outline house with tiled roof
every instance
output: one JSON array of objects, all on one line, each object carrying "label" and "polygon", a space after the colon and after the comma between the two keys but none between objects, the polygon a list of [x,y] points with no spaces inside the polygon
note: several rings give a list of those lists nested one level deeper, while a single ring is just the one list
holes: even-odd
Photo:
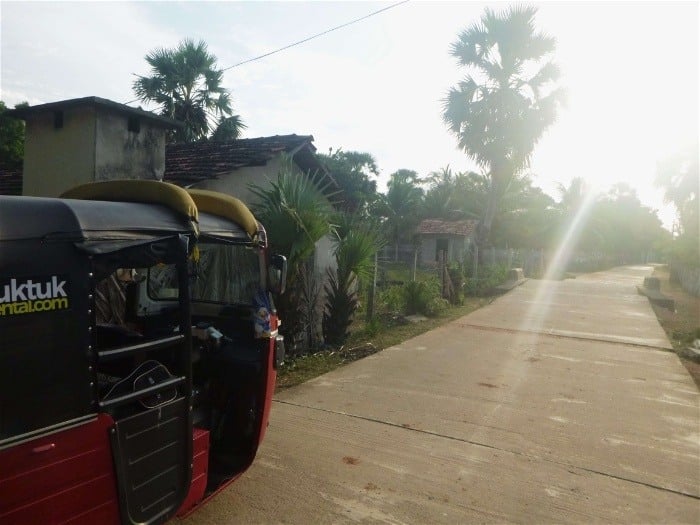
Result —
[{"label": "house with tiled roof", "polygon": [[[251,185],[263,187],[275,180],[287,161],[291,159],[292,169],[318,180],[319,186],[331,200],[338,197],[339,187],[315,154],[314,136],[293,134],[233,140],[222,142],[206,142],[171,144],[165,147],[165,181],[185,187],[212,190],[232,195],[251,205],[255,200],[250,190]],[[317,242],[314,260],[314,264],[319,275],[324,275],[326,268],[335,266],[332,239],[324,238]]]},{"label": "house with tiled roof", "polygon": [[[183,124],[145,111],[97,97],[87,97],[11,110],[6,113],[26,121],[24,172],[0,171],[0,193],[42,196],[58,196],[64,191],[79,184],[101,180],[138,178],[165,181],[189,188],[210,189],[235,196],[252,205],[251,185],[264,186],[271,183],[290,159],[292,168],[315,179],[331,202],[339,197],[339,187],[318,159],[311,135],[282,135],[218,142],[202,142],[166,145],[166,131]],[[313,270],[321,281],[325,278],[327,268],[335,266],[332,239],[324,238],[317,243]]]},{"label": "house with tiled roof", "polygon": [[430,265],[440,260],[440,253],[444,251],[448,262],[461,261],[474,239],[478,220],[470,220],[448,221],[440,219],[425,219],[418,226],[416,232],[420,240],[421,264]]},{"label": "house with tiled roof", "polygon": [[214,190],[234,195],[245,202],[249,202],[251,195],[249,188],[250,184],[263,185],[268,181],[274,179],[282,168],[285,158],[291,159],[294,168],[298,171],[323,180],[322,186],[329,196],[338,192],[338,186],[316,156],[313,136],[292,134],[257,138],[239,139],[223,142],[206,142],[171,144],[166,146],[165,159],[165,180],[184,187]]}]

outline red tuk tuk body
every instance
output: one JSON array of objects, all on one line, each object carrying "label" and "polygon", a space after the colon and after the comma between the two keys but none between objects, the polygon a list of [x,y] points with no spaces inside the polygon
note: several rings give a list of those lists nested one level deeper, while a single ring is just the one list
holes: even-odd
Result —
[{"label": "red tuk tuk body", "polygon": [[[278,367],[284,351],[267,285],[269,267],[264,230],[257,222],[252,235],[219,207],[202,202],[197,217],[187,217],[170,206],[154,203],[18,197],[0,197],[0,524],[7,525],[83,523],[159,523],[188,512],[236,479],[249,467],[265,434]],[[100,284],[120,268],[135,268],[144,278],[126,285],[126,317],[131,321],[128,328],[100,322],[97,301]],[[255,313],[268,310],[262,330],[258,329]],[[284,274],[284,264],[277,262],[278,276]]]}]

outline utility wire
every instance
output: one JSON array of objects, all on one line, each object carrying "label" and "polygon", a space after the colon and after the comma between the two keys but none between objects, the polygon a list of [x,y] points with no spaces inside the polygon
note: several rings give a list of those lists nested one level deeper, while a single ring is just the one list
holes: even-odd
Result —
[{"label": "utility wire", "polygon": [[[272,51],[240,62],[227,67],[220,70],[223,72],[240,66],[249,63],[259,60],[312,40],[335,31],[349,26],[409,2],[411,0],[403,0],[386,7],[370,13],[361,17],[342,24],[295,42]],[[126,103],[127,105],[137,101],[140,99],[135,99]]]},{"label": "utility wire", "polygon": [[351,25],[393,8],[397,7],[410,1],[411,0],[403,0],[396,3],[358,18],[306,38],[259,56],[249,59],[243,61],[222,69],[223,72],[245,64],[250,63],[296,46],[307,42],[337,30]]}]

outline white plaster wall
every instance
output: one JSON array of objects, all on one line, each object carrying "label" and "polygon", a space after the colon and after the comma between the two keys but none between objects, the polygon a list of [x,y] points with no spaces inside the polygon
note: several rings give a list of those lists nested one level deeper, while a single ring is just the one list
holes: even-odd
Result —
[{"label": "white plaster wall", "polygon": [[422,235],[421,240],[421,262],[424,264],[435,264],[435,256],[438,238],[448,238],[447,259],[450,263],[462,260],[466,245],[465,238],[461,237],[444,235]]},{"label": "white plaster wall", "polygon": [[164,172],[165,160],[165,131],[163,127],[151,125],[147,119],[138,117],[140,121],[140,129],[137,133],[128,131],[128,116],[99,108],[97,114],[95,133],[96,154],[95,159],[95,180],[132,179],[162,180]]},{"label": "white plaster wall", "polygon": [[276,180],[281,164],[281,158],[275,158],[270,160],[266,166],[257,166],[241,168],[231,173],[219,176],[219,178],[208,180],[192,185],[192,187],[217,191],[231,195],[241,200],[249,206],[253,204],[256,199],[250,191],[249,186],[254,185],[263,187]]},{"label": "white plaster wall", "polygon": [[[191,186],[196,188],[213,190],[232,195],[241,200],[250,207],[257,199],[250,191],[250,185],[264,187],[276,181],[278,173],[282,166],[282,160],[281,156],[270,160],[266,166],[244,167],[215,179],[207,180]],[[325,278],[327,268],[336,268],[336,263],[333,253],[333,238],[329,236],[317,241],[314,259],[316,272]]]},{"label": "white plaster wall", "polygon": [[423,235],[421,241],[421,262],[424,264],[435,264],[436,241],[435,237]]}]

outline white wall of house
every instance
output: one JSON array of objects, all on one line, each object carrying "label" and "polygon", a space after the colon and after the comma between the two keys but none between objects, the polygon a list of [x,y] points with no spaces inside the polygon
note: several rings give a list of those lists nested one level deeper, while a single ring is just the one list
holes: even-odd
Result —
[{"label": "white wall of house", "polygon": [[[275,181],[283,163],[283,157],[279,156],[270,160],[266,166],[257,166],[240,168],[230,173],[222,175],[215,179],[208,180],[192,185],[192,187],[222,192],[238,198],[251,207],[256,200],[250,189],[251,185],[263,187]],[[323,238],[317,242],[314,258],[315,268],[318,274],[325,276],[328,267],[336,269],[336,262],[333,253],[334,246],[333,239],[329,236]]]},{"label": "white wall of house", "polygon": [[221,175],[217,178],[203,181],[192,185],[195,188],[206,189],[228,194],[233,196],[241,200],[251,207],[255,199],[249,188],[252,184],[263,187],[276,180],[279,171],[282,163],[280,157],[271,159],[265,166],[253,166],[240,168],[230,173]]},{"label": "white wall of house", "polygon": [[445,234],[421,234],[421,263],[426,265],[435,264],[437,261],[436,256],[438,239],[447,239],[447,262],[458,262],[463,258],[464,253],[468,246],[468,237]]}]

